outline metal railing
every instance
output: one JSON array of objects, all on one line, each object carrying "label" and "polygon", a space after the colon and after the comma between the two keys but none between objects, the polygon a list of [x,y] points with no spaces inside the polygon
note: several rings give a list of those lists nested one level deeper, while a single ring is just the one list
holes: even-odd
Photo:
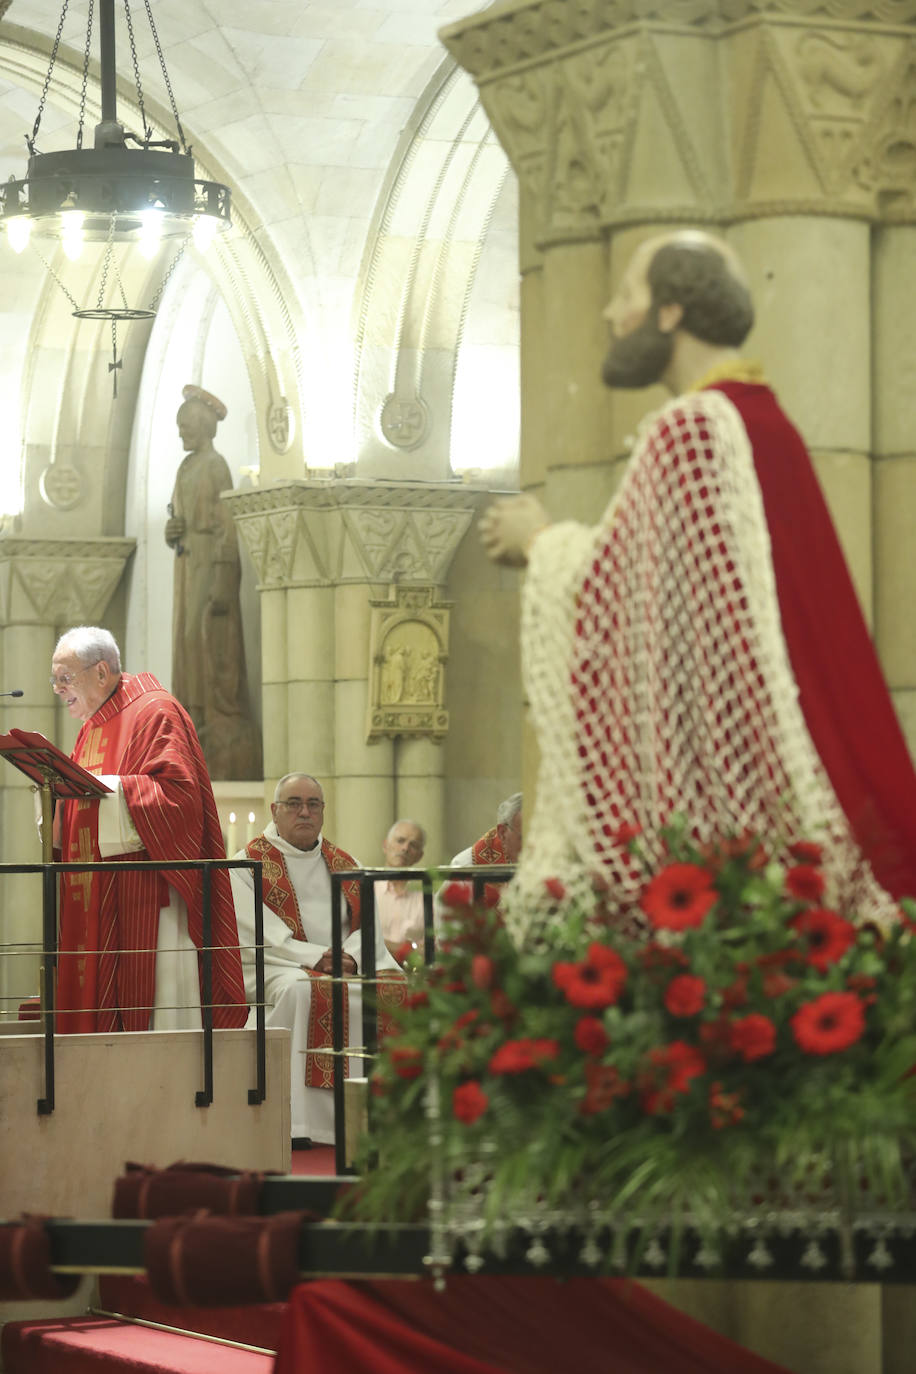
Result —
[{"label": "metal railing", "polygon": [[[345,1041],[342,962],[343,942],[341,908],[344,883],[358,882],[360,896],[360,982],[371,986],[377,984],[375,949],[375,883],[381,881],[419,881],[422,885],[424,913],[423,955],[425,965],[433,964],[435,955],[435,886],[445,881],[469,881],[475,902],[482,900],[486,886],[508,883],[515,874],[515,865],[493,865],[420,870],[413,868],[362,868],[331,873],[332,897],[332,982],[331,997],[332,1019],[335,1172],[339,1175],[351,1173],[346,1160],[345,1119]],[[375,998],[365,996],[362,1000],[362,1054],[369,1061],[378,1053],[378,1022]]]},{"label": "metal railing", "polygon": [[248,1105],[260,1105],[266,1099],[266,1044],[263,909],[260,860],[209,859],[181,861],[134,861],[31,864],[0,864],[0,879],[6,874],[40,874],[42,881],[42,935],[40,979],[40,1015],[44,1040],[44,1091],[37,1101],[38,1115],[49,1115],[54,1111],[55,1091],[56,982],[55,975],[59,953],[57,933],[58,877],[63,873],[124,872],[173,872],[179,870],[200,870],[202,875],[201,1016],[203,1040],[203,1087],[195,1093],[195,1105],[204,1109],[213,1102],[213,1035],[212,958],[213,954],[211,896],[213,870],[241,868],[252,870],[255,909],[256,1009],[256,1084],[247,1093]]}]

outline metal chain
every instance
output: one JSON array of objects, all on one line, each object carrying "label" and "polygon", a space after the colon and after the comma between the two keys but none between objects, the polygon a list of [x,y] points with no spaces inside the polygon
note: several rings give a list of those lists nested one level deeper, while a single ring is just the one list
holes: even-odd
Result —
[{"label": "metal chain", "polygon": [[166,66],[164,56],[152,12],[150,0],[144,0],[146,10],[165,85],[168,93],[171,108],[175,121],[181,146],[185,153],[190,152],[186,141],[179,114]]},{"label": "metal chain", "polygon": [[126,312],[130,309],[126,296],[116,255],[113,259],[113,265],[116,283],[121,297],[123,307]]},{"label": "metal chain", "polygon": [[86,44],[84,53],[81,94],[76,145],[77,149],[82,149],[86,106],[90,58],[91,36],[93,24],[94,8],[94,0],[89,0]]},{"label": "metal chain", "polygon": [[187,247],[190,236],[186,236],[182,241],[169,267],[148,307],[152,311],[156,311],[160,300],[166,287],[181,259]]},{"label": "metal chain", "polygon": [[31,137],[25,136],[30,153],[34,155],[34,142],[37,137],[50,83],[52,72],[56,61],[63,28],[68,7],[69,0],[63,0],[61,13],[56,35],[52,48],[49,66],[46,74]]},{"label": "metal chain", "polygon": [[30,240],[30,246],[43,264],[50,275],[63,292],[73,307],[75,311],[80,308],[77,302],[67,287],[61,279],[51,264],[45,257],[35,242],[34,237]]},{"label": "metal chain", "polygon": [[133,67],[144,136],[144,142],[148,144],[152,140],[153,133],[146,116],[139,64],[134,31],[129,4],[129,0],[124,0],[126,21]]},{"label": "metal chain", "polygon": [[116,220],[116,213],[111,213],[109,220],[109,229],[105,252],[103,259],[97,305],[98,311],[103,308],[105,292],[110,264],[113,256],[114,244],[114,236]]}]

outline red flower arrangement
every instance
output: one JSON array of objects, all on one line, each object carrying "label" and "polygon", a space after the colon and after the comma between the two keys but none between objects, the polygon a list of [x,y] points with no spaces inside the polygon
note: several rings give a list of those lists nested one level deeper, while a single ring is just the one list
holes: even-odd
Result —
[{"label": "red flower arrangement", "polygon": [[[373,1143],[398,1164],[397,1199],[426,1185],[428,1148],[424,1069],[430,1063],[440,1085],[439,1125],[449,1159],[479,1159],[501,1200],[523,1186],[526,1194],[554,1198],[559,1187],[586,1187],[610,1206],[619,1193],[628,1208],[663,1208],[666,1188],[689,1208],[693,1165],[704,1200],[720,1178],[724,1202],[776,1157],[798,1161],[831,1154],[839,1139],[847,1159],[870,1147],[882,1127],[916,1136],[916,1077],[905,1077],[916,1056],[907,1050],[916,980],[916,905],[907,904],[900,926],[878,933],[825,903],[820,845],[800,840],[785,848],[747,836],[712,842],[705,855],[684,828],[670,832],[666,866],[647,874],[640,903],[655,937],[643,944],[623,937],[613,925],[614,894],[598,882],[589,907],[567,897],[538,940],[517,948],[501,918],[479,903],[458,908],[437,968],[421,970],[419,953],[408,960],[409,1004],[397,1012],[398,1036],[385,1044],[373,1080]],[[364,1179],[367,1196],[385,1187],[383,1169]],[[453,1053],[430,1054],[439,1041]],[[629,857],[642,862],[635,841]]]}]

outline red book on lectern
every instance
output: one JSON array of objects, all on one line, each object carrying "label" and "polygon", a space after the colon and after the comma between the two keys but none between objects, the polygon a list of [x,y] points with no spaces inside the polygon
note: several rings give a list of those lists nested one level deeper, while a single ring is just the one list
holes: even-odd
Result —
[{"label": "red book on lectern", "polygon": [[0,737],[0,755],[16,767],[40,787],[44,784],[47,770],[51,775],[48,779],[52,795],[62,799],[74,799],[99,797],[112,791],[100,778],[84,769],[39,732],[14,729]]}]

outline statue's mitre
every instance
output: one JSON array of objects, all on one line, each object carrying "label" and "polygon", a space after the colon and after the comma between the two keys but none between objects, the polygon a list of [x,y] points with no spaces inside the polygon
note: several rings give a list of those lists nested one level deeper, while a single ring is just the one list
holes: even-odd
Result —
[{"label": "statue's mitre", "polygon": [[218,420],[223,420],[228,413],[226,405],[211,393],[198,386],[189,384],[183,387],[182,393],[184,400],[195,400],[199,401],[215,412]]}]

